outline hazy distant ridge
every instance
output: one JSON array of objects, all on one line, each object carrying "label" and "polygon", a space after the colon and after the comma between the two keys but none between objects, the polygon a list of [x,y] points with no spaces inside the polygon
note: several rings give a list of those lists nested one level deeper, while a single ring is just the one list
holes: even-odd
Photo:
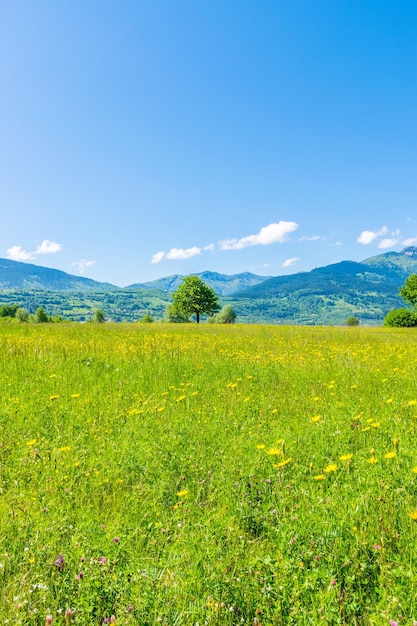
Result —
[{"label": "hazy distant ridge", "polygon": [[31,264],[0,258],[0,289],[45,289],[53,291],[80,291],[103,290],[107,291],[117,289],[117,287],[109,283],[101,283],[88,278],[72,275],[56,269],[47,268]]},{"label": "hazy distant ridge", "polygon": [[[216,291],[220,295],[224,296],[236,294],[249,287],[257,285],[268,279],[270,277],[256,275],[248,272],[232,275],[226,275],[208,271],[195,274]],[[127,289],[133,289],[137,288],[146,289],[158,289],[170,293],[174,292],[181,283],[184,276],[179,274],[158,279],[150,282],[134,284],[127,287]]]}]

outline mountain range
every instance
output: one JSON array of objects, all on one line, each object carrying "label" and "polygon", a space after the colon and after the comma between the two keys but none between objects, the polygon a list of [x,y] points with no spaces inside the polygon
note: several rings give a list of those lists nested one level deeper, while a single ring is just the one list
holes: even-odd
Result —
[{"label": "mountain range", "polygon": [[[362,262],[344,261],[304,272],[284,276],[266,277],[246,272],[234,275],[227,275],[207,271],[196,274],[219,294],[222,304],[231,303],[237,312],[238,321],[258,323],[341,324],[351,315],[357,315],[363,323],[378,324],[388,311],[403,304],[397,293],[409,274],[417,272],[417,247],[408,247],[399,252],[388,252],[366,259]],[[167,304],[172,300],[171,295],[181,283],[184,275],[175,275],[144,283],[137,283],[124,288],[82,277],[68,274],[58,270],[0,258],[0,305],[15,302],[31,311],[38,306],[44,306],[49,313],[80,321],[90,318],[95,308],[102,308],[107,317],[116,321],[130,321],[139,319],[144,313],[150,313],[156,319],[162,318]]]}]

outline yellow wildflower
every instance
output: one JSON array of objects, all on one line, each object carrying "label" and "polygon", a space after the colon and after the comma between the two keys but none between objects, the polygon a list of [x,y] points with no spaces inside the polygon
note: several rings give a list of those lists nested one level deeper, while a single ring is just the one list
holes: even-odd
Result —
[{"label": "yellow wildflower", "polygon": [[273,465],[274,468],[279,468],[284,466],[291,462],[292,458],[289,458],[285,460],[280,462]]},{"label": "yellow wildflower", "polygon": [[338,458],[342,461],[348,461],[352,459],[353,455],[354,454],[345,454],[343,455],[342,455]]},{"label": "yellow wildflower", "polygon": [[282,449],[280,448],[275,448],[277,447],[273,448],[272,448],[267,451],[267,454],[272,456],[275,455],[280,455],[282,453]]}]

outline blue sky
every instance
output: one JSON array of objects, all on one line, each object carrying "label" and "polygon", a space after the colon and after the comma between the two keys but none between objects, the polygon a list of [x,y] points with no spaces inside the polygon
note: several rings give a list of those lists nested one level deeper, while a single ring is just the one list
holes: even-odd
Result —
[{"label": "blue sky", "polygon": [[2,2],[0,28],[0,256],[55,268],[123,286],[177,273],[188,274],[207,270],[230,274],[248,271],[264,275],[292,273],[346,259],[359,260],[417,243],[417,2],[413,0],[157,0],[36,0]]}]

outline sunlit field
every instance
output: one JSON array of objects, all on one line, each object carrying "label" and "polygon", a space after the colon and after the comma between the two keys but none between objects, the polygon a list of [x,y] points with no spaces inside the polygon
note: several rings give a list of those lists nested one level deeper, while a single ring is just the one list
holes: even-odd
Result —
[{"label": "sunlit field", "polygon": [[378,329],[201,325],[21,324],[0,327],[1,434],[0,439],[0,624],[42,625],[46,624],[195,625],[414,624],[417,617],[417,337],[412,330]]}]

